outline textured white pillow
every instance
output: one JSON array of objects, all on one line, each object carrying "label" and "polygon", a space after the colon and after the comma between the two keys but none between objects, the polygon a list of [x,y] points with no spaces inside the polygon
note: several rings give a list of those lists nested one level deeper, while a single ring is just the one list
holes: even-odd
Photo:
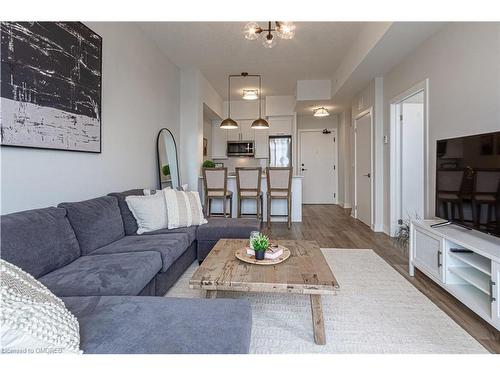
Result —
[{"label": "textured white pillow", "polygon": [[162,191],[157,191],[155,194],[142,196],[127,196],[125,199],[129,208],[137,222],[138,227],[137,234],[141,234],[147,232],[167,228],[167,209]]},{"label": "textured white pillow", "polygon": [[204,217],[201,203],[199,193],[194,191],[188,192],[182,191],[178,191],[171,189],[164,189],[163,192],[167,208],[168,222],[168,229],[172,229],[182,227],[188,227],[194,225],[199,225],[207,223],[207,221]]},{"label": "textured white pillow", "polygon": [[33,354],[40,353],[82,353],[79,349],[80,338],[79,333],[79,325],[77,320],[70,311],[66,309],[64,303],[44,286],[30,275],[19,268],[1,259],[0,260],[0,334],[1,352],[14,354],[19,353]]}]

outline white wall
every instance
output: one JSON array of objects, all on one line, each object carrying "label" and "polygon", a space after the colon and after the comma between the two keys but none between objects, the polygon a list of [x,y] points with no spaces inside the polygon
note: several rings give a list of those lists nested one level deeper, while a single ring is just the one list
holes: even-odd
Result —
[{"label": "white wall", "polygon": [[297,128],[300,129],[326,129],[324,128],[333,129],[338,129],[338,118],[336,114],[332,114],[327,117],[315,117],[312,115],[297,115]]},{"label": "white wall", "polygon": [[181,69],[180,98],[180,121],[181,125],[180,148],[180,158],[181,182],[188,185],[188,190],[198,190],[198,179],[201,169],[201,165],[203,161],[203,117],[204,105],[222,119],[223,103],[222,99],[211,86],[198,69]]},{"label": "white wall", "polygon": [[1,147],[1,213],[6,213],[58,204],[63,201],[77,201],[131,188],[154,187],[159,183],[156,168],[156,134],[161,127],[168,127],[179,140],[179,94],[180,72],[135,25],[128,23],[98,23],[88,22],[88,26],[103,38],[102,137],[102,154]]},{"label": "white wall", "polygon": [[[429,97],[428,174],[426,216],[433,216],[435,196],[435,152],[436,140],[441,139],[500,130],[500,23],[453,23],[447,25],[423,43],[384,77],[385,135],[389,134],[389,103],[391,99],[425,79],[429,78]],[[385,227],[389,226],[390,201],[389,178],[390,157],[388,144],[384,146],[384,177],[386,209],[384,219]]]}]

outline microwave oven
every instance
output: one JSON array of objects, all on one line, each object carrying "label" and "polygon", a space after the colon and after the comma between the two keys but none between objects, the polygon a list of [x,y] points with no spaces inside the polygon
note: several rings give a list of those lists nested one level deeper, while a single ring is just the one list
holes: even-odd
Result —
[{"label": "microwave oven", "polygon": [[228,157],[233,156],[244,156],[253,157],[254,155],[254,142],[252,141],[228,141],[227,144],[227,155]]}]

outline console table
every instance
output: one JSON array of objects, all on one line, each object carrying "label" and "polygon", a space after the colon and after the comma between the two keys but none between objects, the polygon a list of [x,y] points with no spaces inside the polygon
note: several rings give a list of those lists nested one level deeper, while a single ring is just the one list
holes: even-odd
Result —
[{"label": "console table", "polygon": [[473,230],[469,230],[453,225],[435,228],[431,228],[432,224],[442,222],[442,220],[417,220],[411,223],[410,232],[409,267],[410,276],[414,276],[415,268],[417,268],[426,275],[498,330],[500,329],[500,238]]}]

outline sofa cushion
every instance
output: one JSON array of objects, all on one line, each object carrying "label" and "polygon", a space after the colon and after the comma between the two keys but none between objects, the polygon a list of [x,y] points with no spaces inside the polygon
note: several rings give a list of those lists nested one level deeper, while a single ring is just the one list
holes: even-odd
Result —
[{"label": "sofa cushion", "polygon": [[106,196],[85,201],[68,203],[62,203],[57,207],[62,207],[66,209],[68,218],[76,234],[82,254],[88,254],[98,248],[106,245],[125,236],[123,223],[116,197]]},{"label": "sofa cushion", "polygon": [[167,228],[149,232],[143,234],[146,235],[166,234],[181,233],[186,234],[188,237],[189,243],[191,243],[196,240],[197,226],[193,226],[189,227],[185,227],[172,229],[167,229]]},{"label": "sofa cushion", "polygon": [[165,199],[163,193],[160,191],[159,193],[150,195],[140,196],[127,196],[125,200],[137,223],[138,228],[136,233],[141,234],[153,231],[167,228],[168,225],[167,220],[167,212]]},{"label": "sofa cushion", "polygon": [[1,258],[17,266],[37,278],[58,268],[67,265],[80,256],[80,249],[74,232],[66,216],[66,210],[62,208],[51,207],[15,213],[1,216]]},{"label": "sofa cushion", "polygon": [[161,254],[162,263],[162,267],[161,271],[164,272],[170,267],[175,260],[181,256],[184,251],[186,251],[190,244],[187,234],[179,233],[173,233],[169,234],[163,234],[144,236],[126,236],[119,240],[94,251],[91,255],[98,254],[136,253],[147,251],[155,251]]},{"label": "sofa cushion", "polygon": [[128,297],[112,296],[110,297],[69,297],[63,299],[67,307],[78,319],[80,324],[81,348],[85,353],[118,354],[135,354],[140,353],[157,354],[248,353],[251,335],[251,308],[247,300],[239,299],[193,299],[146,297]]},{"label": "sofa cushion", "polygon": [[208,223],[197,228],[197,241],[212,240],[218,240],[222,238],[249,238],[250,232],[260,230],[260,224],[259,220],[250,218],[240,218],[238,219],[213,217],[208,219]]},{"label": "sofa cushion", "polygon": [[148,252],[94,255],[83,256],[71,263],[40,278],[39,281],[50,289],[56,296],[88,296],[111,295],[127,295],[131,296],[139,294],[161,269],[161,258],[159,252]]},{"label": "sofa cushion", "polygon": [[132,189],[125,191],[121,192],[117,192],[108,194],[109,196],[113,196],[117,199],[122,218],[125,234],[128,235],[134,234],[138,231],[138,226],[136,221],[125,200],[126,196],[140,196],[144,195],[144,189]]}]

